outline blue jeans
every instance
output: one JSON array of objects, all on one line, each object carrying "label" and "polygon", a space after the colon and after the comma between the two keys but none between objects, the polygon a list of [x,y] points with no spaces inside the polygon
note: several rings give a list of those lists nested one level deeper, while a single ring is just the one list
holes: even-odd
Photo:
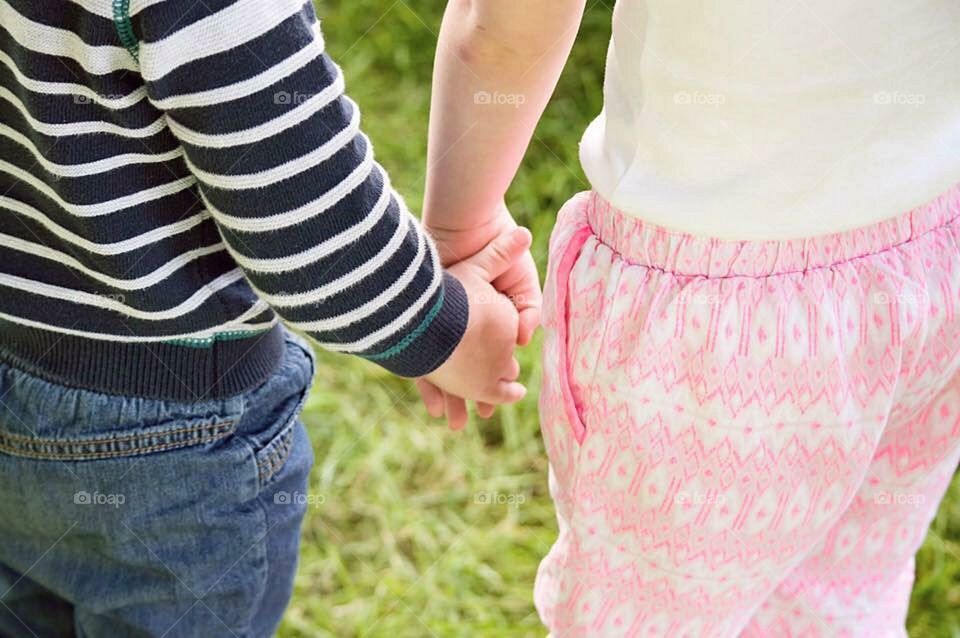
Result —
[{"label": "blue jeans", "polygon": [[306,342],[288,332],[283,360],[266,383],[240,396],[197,402],[173,402],[108,395],[57,385],[0,364],[0,635],[7,637],[148,637],[263,637],[272,635],[290,598],[297,558],[301,523],[308,501],[308,476],[314,457],[299,414],[312,382],[315,357]]}]

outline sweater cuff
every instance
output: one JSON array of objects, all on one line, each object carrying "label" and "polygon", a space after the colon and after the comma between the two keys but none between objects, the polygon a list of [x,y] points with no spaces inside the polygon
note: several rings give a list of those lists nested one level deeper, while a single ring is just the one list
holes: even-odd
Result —
[{"label": "sweater cuff", "polygon": [[444,271],[443,282],[424,315],[412,321],[400,340],[384,351],[361,356],[380,365],[396,375],[407,377],[420,377],[432,372],[445,362],[459,344],[467,327],[469,312],[469,306],[466,292],[459,280]]}]

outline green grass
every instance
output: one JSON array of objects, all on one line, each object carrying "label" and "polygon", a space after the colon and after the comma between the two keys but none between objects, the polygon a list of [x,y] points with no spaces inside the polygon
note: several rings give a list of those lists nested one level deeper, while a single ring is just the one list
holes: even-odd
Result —
[{"label": "green grass", "polygon": [[[475,422],[466,432],[455,435],[428,418],[409,383],[389,376],[370,364],[320,352],[317,379],[303,417],[312,436],[317,460],[310,488],[325,501],[308,512],[294,598],[279,634],[283,637],[521,637],[545,635],[532,606],[532,585],[537,565],[555,537],[555,523],[546,487],[546,460],[539,433],[536,409],[539,340],[521,354],[525,380],[533,391],[521,404],[501,410],[493,421]],[[443,2],[337,1],[319,3],[329,50],[344,68],[349,93],[364,108],[364,127],[376,144],[377,154],[414,211],[419,209],[423,189],[430,74]],[[517,218],[535,232],[534,252],[542,269],[555,212],[570,195],[587,187],[576,157],[579,134],[600,108],[603,66],[610,21],[610,7],[598,2],[589,8],[575,52],[507,200]],[[956,481],[918,559],[918,581],[909,618],[912,636],[960,636],[960,484]],[[513,504],[486,504],[477,501],[494,492]]]}]

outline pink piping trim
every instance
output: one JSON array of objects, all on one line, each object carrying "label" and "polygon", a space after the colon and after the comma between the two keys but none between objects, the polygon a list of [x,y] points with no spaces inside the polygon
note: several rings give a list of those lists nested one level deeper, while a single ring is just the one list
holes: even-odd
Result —
[{"label": "pink piping trim", "polygon": [[557,332],[559,344],[559,360],[558,371],[560,388],[565,412],[577,443],[582,444],[586,434],[586,427],[582,420],[570,387],[570,363],[568,359],[568,305],[569,275],[585,243],[593,233],[590,227],[584,226],[575,232],[564,252],[557,269],[556,300],[556,315],[558,319]]}]

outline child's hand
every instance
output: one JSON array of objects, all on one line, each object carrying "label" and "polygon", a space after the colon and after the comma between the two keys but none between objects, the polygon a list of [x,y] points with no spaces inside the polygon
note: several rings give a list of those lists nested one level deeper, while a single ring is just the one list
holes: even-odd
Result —
[{"label": "child's hand", "polygon": [[447,269],[464,285],[470,305],[468,325],[463,339],[449,359],[435,371],[423,378],[447,397],[440,397],[438,392],[432,392],[433,401],[425,399],[431,414],[444,413],[437,409],[437,402],[445,400],[447,405],[447,416],[452,429],[461,429],[467,420],[463,399],[473,400],[491,405],[518,402],[526,393],[525,386],[515,381],[519,374],[519,365],[513,356],[517,340],[519,316],[516,308],[508,298],[498,292],[490,283],[507,271],[529,247],[531,239],[529,230],[518,228],[499,236],[476,254]]},{"label": "child's hand", "polygon": [[[511,299],[520,314],[520,320],[517,341],[517,345],[528,345],[539,323],[542,297],[538,272],[532,254],[527,250],[518,255],[510,265],[492,281],[493,287]],[[453,229],[432,225],[433,216],[424,211],[424,226],[434,239],[444,266],[454,264],[473,255],[495,238],[510,232],[518,227],[505,204],[501,203],[482,224],[467,229]]]}]

